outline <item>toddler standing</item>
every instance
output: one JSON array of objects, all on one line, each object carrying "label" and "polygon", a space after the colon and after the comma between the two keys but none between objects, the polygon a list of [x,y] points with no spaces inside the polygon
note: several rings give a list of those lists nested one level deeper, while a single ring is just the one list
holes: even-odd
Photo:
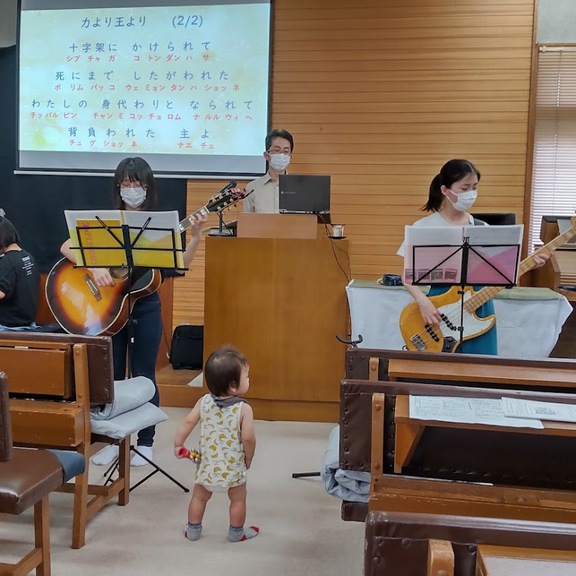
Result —
[{"label": "toddler standing", "polygon": [[252,408],[241,398],[249,390],[249,366],[246,357],[234,348],[224,347],[212,353],[207,360],[204,371],[204,379],[210,392],[199,399],[178,429],[174,441],[174,452],[177,458],[186,457],[180,452],[185,441],[199,422],[201,427],[200,438],[201,460],[197,469],[194,488],[188,511],[188,523],[185,536],[193,542],[201,537],[202,521],[206,506],[213,492],[227,492],[230,500],[228,541],[233,542],[243,541],[255,537],[260,529],[254,526],[245,527],[246,507],[246,472],[250,467],[254,455],[256,443]]}]

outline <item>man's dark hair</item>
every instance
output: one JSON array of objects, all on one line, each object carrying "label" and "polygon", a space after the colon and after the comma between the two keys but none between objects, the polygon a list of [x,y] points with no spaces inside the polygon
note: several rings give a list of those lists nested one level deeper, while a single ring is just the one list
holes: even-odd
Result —
[{"label": "man's dark hair", "polygon": [[20,238],[18,233],[11,221],[4,217],[0,215],[0,250],[3,250],[9,246],[13,244],[20,244]]},{"label": "man's dark hair", "polygon": [[204,373],[204,379],[210,392],[216,396],[226,396],[230,388],[239,386],[242,370],[248,366],[248,360],[241,352],[230,346],[225,346],[211,353],[205,364]]},{"label": "man's dark hair", "polygon": [[278,138],[282,138],[288,140],[290,144],[291,152],[295,151],[294,150],[294,143],[293,136],[287,131],[283,129],[274,129],[265,137],[265,150],[269,151],[270,148],[274,139]]}]

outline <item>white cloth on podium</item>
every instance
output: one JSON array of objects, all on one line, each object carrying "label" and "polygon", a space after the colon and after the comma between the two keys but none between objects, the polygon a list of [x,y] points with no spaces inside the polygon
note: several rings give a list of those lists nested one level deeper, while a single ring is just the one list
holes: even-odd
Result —
[{"label": "white cloth on podium", "polygon": [[[547,288],[529,288],[517,287],[503,290],[493,299],[497,321],[498,341],[498,355],[503,357],[526,358],[548,358],[556,343],[564,323],[572,311],[572,307],[564,296]],[[400,313],[406,305],[413,301],[408,292],[402,287],[393,287],[381,286],[375,282],[352,280],[346,289],[350,307],[352,338],[362,335],[364,341],[358,346],[365,348],[400,350],[405,346],[399,327]]]}]

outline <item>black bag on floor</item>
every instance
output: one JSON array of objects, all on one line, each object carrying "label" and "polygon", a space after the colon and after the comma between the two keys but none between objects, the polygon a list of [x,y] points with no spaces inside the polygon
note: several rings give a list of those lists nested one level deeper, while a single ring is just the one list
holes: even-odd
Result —
[{"label": "black bag on floor", "polygon": [[203,326],[184,324],[175,328],[172,340],[170,354],[170,363],[174,369],[188,369],[201,370],[203,367]]}]

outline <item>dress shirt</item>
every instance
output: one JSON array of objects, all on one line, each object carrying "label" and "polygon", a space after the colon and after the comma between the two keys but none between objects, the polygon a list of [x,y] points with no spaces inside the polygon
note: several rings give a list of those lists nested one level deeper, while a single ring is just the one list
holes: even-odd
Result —
[{"label": "dress shirt", "polygon": [[279,181],[272,179],[269,173],[266,174],[252,181],[246,185],[245,189],[250,195],[243,201],[244,212],[267,213],[279,213]]}]

